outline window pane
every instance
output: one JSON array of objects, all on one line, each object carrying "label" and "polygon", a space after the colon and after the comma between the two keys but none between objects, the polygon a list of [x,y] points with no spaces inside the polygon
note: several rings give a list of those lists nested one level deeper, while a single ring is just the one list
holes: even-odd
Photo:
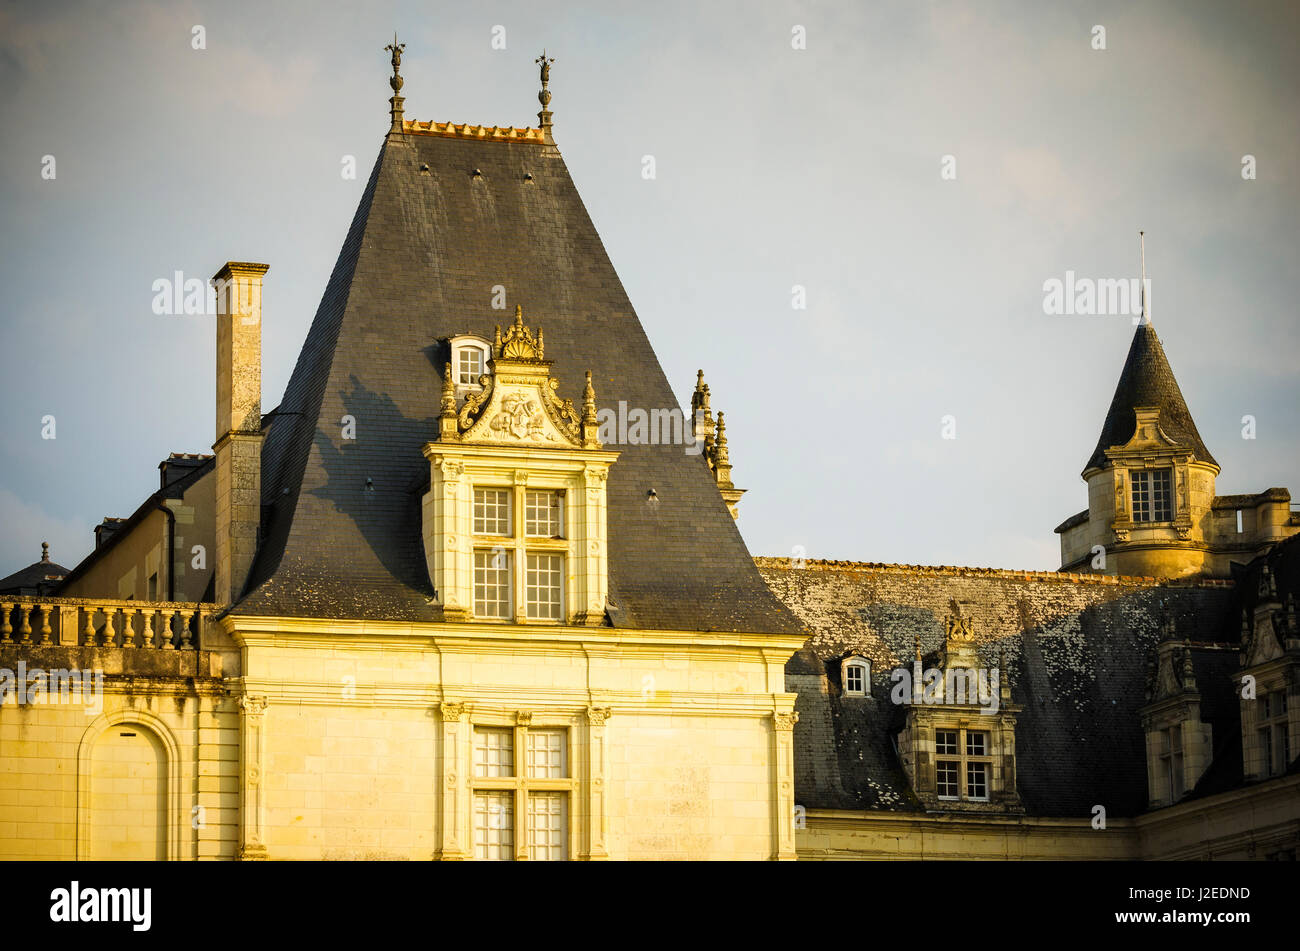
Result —
[{"label": "window pane", "polygon": [[511,605],[511,553],[502,549],[474,551],[474,604],[475,614],[481,617],[508,618],[512,616]]},{"label": "window pane", "polygon": [[1172,485],[1171,470],[1164,469],[1153,472],[1152,482],[1152,500],[1153,520],[1158,521],[1172,521]]},{"label": "window pane", "polygon": [[936,739],[936,753],[940,755],[958,755],[957,731],[936,731],[935,735]]},{"label": "window pane", "polygon": [[528,490],[525,494],[525,532],[527,536],[534,537],[557,538],[563,536],[562,519],[562,494],[556,491]]},{"label": "window pane", "polygon": [[529,777],[552,779],[567,777],[566,731],[562,729],[548,730],[529,730],[527,736],[527,773]]},{"label": "window pane", "polygon": [[513,730],[503,729],[474,727],[474,753],[475,775],[482,777],[512,777],[514,773],[514,761]]},{"label": "window pane", "polygon": [[563,579],[563,557],[557,554],[531,554],[527,554],[525,585],[526,607],[527,618],[536,619],[559,620],[561,616],[561,595]]},{"label": "window pane", "polygon": [[1150,502],[1150,473],[1145,471],[1135,471],[1130,473],[1132,502],[1133,520],[1137,522],[1152,521]]},{"label": "window pane", "polygon": [[559,792],[536,793],[531,791],[527,798],[529,855],[532,860],[563,860],[567,858],[567,795]]},{"label": "window pane", "polygon": [[862,669],[857,666],[851,666],[846,669],[846,689],[850,692],[859,693],[863,692],[863,684]]},{"label": "window pane", "polygon": [[484,374],[483,352],[476,347],[466,346],[459,350],[456,382],[462,385],[477,385],[480,377]]},{"label": "window pane", "polygon": [[510,861],[514,859],[514,793],[509,791],[476,791],[474,798],[474,826],[475,858],[482,860]]},{"label": "window pane", "polygon": [[936,766],[937,792],[940,799],[958,799],[958,771],[959,763],[955,761],[937,761]]},{"label": "window pane", "polygon": [[984,800],[988,798],[987,772],[988,764],[983,762],[967,763],[966,771],[967,775],[967,797],[975,800]]},{"label": "window pane", "polygon": [[971,756],[983,756],[988,755],[988,738],[989,734],[985,732],[972,731],[967,733],[966,740],[966,755]]},{"label": "window pane", "polygon": [[511,491],[507,489],[492,489],[474,488],[474,533],[480,535],[498,535],[507,537],[511,535],[510,502]]}]

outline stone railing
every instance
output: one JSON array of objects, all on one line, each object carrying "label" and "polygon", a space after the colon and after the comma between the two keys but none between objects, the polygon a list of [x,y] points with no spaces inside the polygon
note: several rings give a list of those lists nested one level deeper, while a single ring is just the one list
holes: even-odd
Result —
[{"label": "stone railing", "polygon": [[201,649],[204,628],[216,613],[217,605],[196,603],[74,598],[0,596],[0,646],[49,647],[94,647],[172,651]]}]

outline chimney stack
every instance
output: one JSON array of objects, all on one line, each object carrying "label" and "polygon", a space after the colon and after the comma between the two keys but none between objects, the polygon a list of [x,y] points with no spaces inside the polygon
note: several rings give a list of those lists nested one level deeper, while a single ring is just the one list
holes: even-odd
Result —
[{"label": "chimney stack", "polygon": [[229,261],[213,276],[217,303],[216,434],[215,567],[215,602],[230,605],[242,592],[256,551],[260,525],[261,477],[261,345],[262,279],[269,265]]}]

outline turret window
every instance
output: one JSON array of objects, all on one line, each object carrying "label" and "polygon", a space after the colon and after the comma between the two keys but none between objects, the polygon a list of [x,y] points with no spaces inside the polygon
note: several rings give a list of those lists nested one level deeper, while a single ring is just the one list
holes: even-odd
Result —
[{"label": "turret window", "polygon": [[1159,522],[1172,520],[1172,474],[1170,469],[1156,469],[1131,471],[1130,479],[1131,483],[1133,521],[1138,522]]}]

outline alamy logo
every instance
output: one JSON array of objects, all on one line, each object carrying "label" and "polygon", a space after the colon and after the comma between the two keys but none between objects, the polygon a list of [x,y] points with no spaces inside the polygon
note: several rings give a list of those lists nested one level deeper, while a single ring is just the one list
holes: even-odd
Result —
[{"label": "alamy logo", "polygon": [[1096,316],[1131,316],[1136,324],[1151,307],[1151,279],[1095,279],[1076,276],[1074,270],[1066,270],[1065,279],[1051,278],[1043,283],[1043,309],[1045,314],[1054,316],[1071,315]]},{"label": "alamy logo", "polygon": [[642,408],[629,408],[626,400],[619,400],[616,412],[613,408],[601,408],[597,414],[600,441],[605,445],[683,445],[687,455],[698,455],[703,451],[705,440],[696,438],[696,427],[703,426],[705,417],[703,410],[696,411],[694,426],[687,426],[689,418],[677,407],[667,409],[653,408],[648,411]]},{"label": "alamy logo", "polygon": [[103,710],[103,673],[101,669],[83,671],[79,670],[28,668],[25,661],[19,660],[16,670],[0,667],[0,705],[16,702],[18,706],[55,704],[84,705],[88,716],[96,716]]},{"label": "alamy logo", "polygon": [[73,880],[68,888],[56,888],[51,893],[50,920],[57,923],[94,922],[129,922],[137,932],[150,930],[151,924],[151,888],[81,888],[78,881]]},{"label": "alamy logo", "polygon": [[935,668],[923,669],[919,660],[911,668],[901,667],[891,670],[890,679],[894,684],[890,696],[894,704],[978,704],[982,715],[995,715],[999,708],[1000,673],[998,669],[950,667],[946,671]]}]

